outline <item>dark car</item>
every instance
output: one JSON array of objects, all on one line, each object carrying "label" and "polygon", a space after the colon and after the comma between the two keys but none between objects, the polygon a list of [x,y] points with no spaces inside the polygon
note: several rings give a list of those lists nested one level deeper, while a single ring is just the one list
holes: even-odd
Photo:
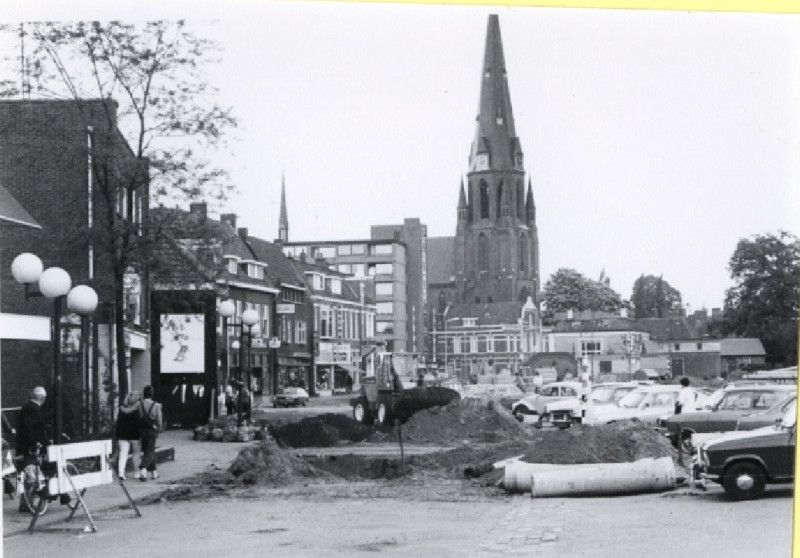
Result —
[{"label": "dark car", "polygon": [[722,434],[710,439],[701,445],[699,451],[699,476],[721,484],[728,496],[736,500],[746,500],[758,498],[764,491],[767,484],[789,483],[793,482],[796,436],[796,408],[792,407],[784,414],[779,424],[750,431],[739,431]]},{"label": "dark car", "polygon": [[273,407],[284,406],[305,406],[308,404],[309,396],[305,389],[297,387],[285,387],[282,392],[274,396],[272,400]]},{"label": "dark car", "polygon": [[740,431],[750,430],[775,425],[777,420],[782,418],[785,413],[790,409],[796,409],[797,394],[794,394],[780,401],[768,410],[762,413],[752,415],[741,418],[738,422],[736,429]]},{"label": "dark car", "polygon": [[663,426],[668,430],[668,435],[676,448],[678,444],[678,429],[682,431],[681,440],[686,451],[693,452],[691,441],[691,435],[699,433],[726,432],[735,430],[738,422],[743,417],[763,412],[785,398],[796,390],[795,386],[761,384],[727,389],[721,399],[708,411],[703,411],[675,414],[663,420]]}]

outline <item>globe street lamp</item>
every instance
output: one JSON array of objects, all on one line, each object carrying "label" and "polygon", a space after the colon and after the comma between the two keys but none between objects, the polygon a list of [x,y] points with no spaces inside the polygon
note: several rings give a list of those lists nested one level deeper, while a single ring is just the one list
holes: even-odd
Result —
[{"label": "globe street lamp", "polygon": [[[258,312],[249,308],[243,312],[240,318],[240,323],[231,324],[232,327],[239,328],[241,332],[240,336],[242,341],[239,344],[240,379],[242,384],[239,389],[237,409],[237,427],[242,427],[243,390],[246,384],[249,385],[249,365],[245,368],[244,348],[244,336],[245,334],[244,327],[247,326],[247,360],[249,360],[249,352],[251,340],[253,335],[258,333],[257,327],[254,328],[259,320]],[[218,311],[223,318],[223,325],[227,344],[227,336],[228,320],[234,316],[235,312],[235,304],[229,300],[221,302]],[[245,383],[246,377],[248,381]]]},{"label": "globe street lamp", "polygon": [[[66,271],[58,267],[44,269],[40,257],[30,253],[22,253],[13,260],[11,269],[14,279],[25,286],[25,299],[42,296],[53,299],[54,305],[52,324],[53,358],[55,415],[53,440],[57,445],[60,441],[62,432],[63,414],[61,357],[61,321],[63,300],[66,296],[68,310],[83,316],[93,313],[98,304],[98,295],[90,286],[81,285],[71,289],[71,278]],[[31,284],[38,283],[38,292],[31,290]]]}]

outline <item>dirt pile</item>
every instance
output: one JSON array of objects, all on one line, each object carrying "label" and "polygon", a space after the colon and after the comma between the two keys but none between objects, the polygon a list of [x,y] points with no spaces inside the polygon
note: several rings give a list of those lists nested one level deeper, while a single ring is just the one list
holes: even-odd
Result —
[{"label": "dirt pile", "polygon": [[526,438],[531,426],[525,426],[516,421],[510,412],[493,400],[478,398],[467,398],[453,401],[446,406],[427,409],[414,414],[402,428],[403,440],[415,443],[431,443],[448,444],[468,442],[498,442]]},{"label": "dirt pile", "polygon": [[329,413],[312,417],[305,418],[298,422],[286,424],[269,428],[270,433],[281,446],[298,448],[303,447],[329,447],[337,445],[343,442],[359,442],[368,438],[372,432],[372,428],[362,424],[347,416],[340,414]]},{"label": "dirt pile", "polygon": [[331,477],[329,474],[314,467],[304,460],[293,455],[281,447],[273,440],[268,438],[257,445],[245,448],[240,452],[228,470],[238,484],[266,486],[284,486],[295,483],[299,480],[316,479],[326,479]]}]

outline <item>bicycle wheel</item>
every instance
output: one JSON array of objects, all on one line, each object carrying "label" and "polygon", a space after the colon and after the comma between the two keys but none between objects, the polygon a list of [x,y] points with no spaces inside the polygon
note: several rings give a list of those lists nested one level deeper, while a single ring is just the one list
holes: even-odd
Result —
[{"label": "bicycle wheel", "polygon": [[30,463],[24,467],[22,472],[23,478],[23,490],[21,495],[22,503],[21,507],[27,507],[28,512],[35,514],[41,501],[42,507],[38,515],[43,515],[47,508],[48,502],[45,494],[45,490],[47,479],[38,464],[34,463]]}]

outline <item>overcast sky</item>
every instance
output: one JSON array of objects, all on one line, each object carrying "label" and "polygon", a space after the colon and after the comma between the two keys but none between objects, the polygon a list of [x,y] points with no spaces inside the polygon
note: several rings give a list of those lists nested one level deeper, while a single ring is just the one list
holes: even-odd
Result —
[{"label": "overcast sky", "polygon": [[596,280],[603,268],[614,289],[629,299],[634,281],[641,274],[663,275],[693,309],[720,307],[730,282],[726,265],[739,239],[784,229],[798,235],[800,210],[800,16],[789,15],[445,6],[257,2],[222,2],[174,2],[96,5],[81,12],[34,11],[31,4],[18,4],[10,18],[60,18],[131,19],[185,17],[199,34],[216,38],[223,47],[222,62],[208,73],[240,120],[232,155],[223,157],[240,192],[226,206],[252,234],[270,240],[277,237],[281,175],[285,175],[291,241],[368,238],[372,224],[402,223],[404,218],[420,217],[430,236],[454,236],[459,185],[465,176],[477,110],[487,14],[498,12],[515,120],[537,209],[542,280],[566,266]]}]

